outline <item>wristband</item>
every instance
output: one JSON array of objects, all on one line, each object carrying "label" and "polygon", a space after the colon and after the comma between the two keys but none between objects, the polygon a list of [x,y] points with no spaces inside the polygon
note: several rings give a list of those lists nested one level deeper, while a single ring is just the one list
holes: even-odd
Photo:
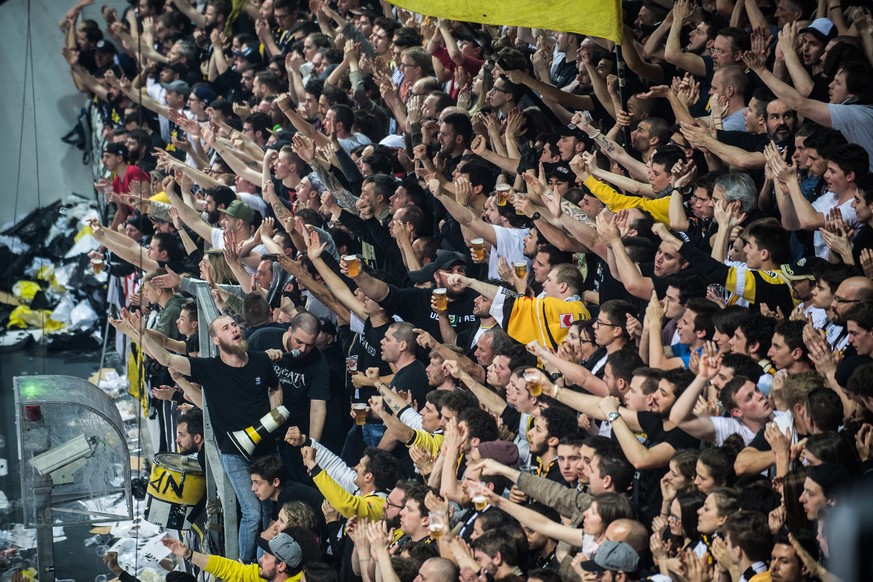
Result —
[{"label": "wristband", "polygon": [[555,388],[556,388],[555,391],[554,400],[558,401],[559,397],[559,394],[561,390],[561,387],[556,385]]},{"label": "wristband", "polygon": [[187,560],[191,560],[191,559],[193,556],[194,550],[189,548],[188,551],[188,555],[183,559]]}]

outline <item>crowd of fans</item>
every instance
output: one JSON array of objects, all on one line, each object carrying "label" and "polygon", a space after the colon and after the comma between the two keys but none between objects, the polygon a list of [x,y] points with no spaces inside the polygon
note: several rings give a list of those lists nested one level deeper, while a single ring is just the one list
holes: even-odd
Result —
[{"label": "crowd of fans", "polygon": [[[260,0],[139,0],[121,15],[78,1],[62,23],[72,78],[103,120],[105,178],[96,184],[112,212],[92,232],[104,248],[91,254],[95,269],[108,269],[122,308],[112,325],[132,340],[154,450],[203,455],[203,400],[221,461],[240,506],[239,550],[245,566],[168,540],[174,554],[227,580],[430,582],[600,580],[832,581],[827,515],[871,480],[873,389],[873,41],[870,10],[839,0],[624,1],[624,43],[567,32],[470,24],[411,14],[381,0]],[[245,456],[228,435],[254,425],[281,404],[291,417]],[[198,343],[198,321],[207,288],[221,315],[208,322],[210,349]]]}]

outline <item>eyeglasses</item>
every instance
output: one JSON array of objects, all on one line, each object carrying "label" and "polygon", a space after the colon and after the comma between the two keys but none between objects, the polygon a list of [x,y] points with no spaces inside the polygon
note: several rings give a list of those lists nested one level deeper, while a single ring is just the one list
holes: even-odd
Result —
[{"label": "eyeglasses", "polygon": [[838,296],[834,296],[834,300],[838,303],[858,303],[863,301],[864,300],[856,299],[846,299]]},{"label": "eyeglasses", "polygon": [[731,54],[739,51],[735,50],[728,50],[717,48],[713,48],[711,52],[714,55],[720,55]]},{"label": "eyeglasses", "polygon": [[620,328],[625,327],[621,324],[612,324],[607,322],[603,322],[598,319],[599,320],[595,320],[594,325],[599,326],[618,327]]},{"label": "eyeglasses", "polygon": [[400,67],[404,67],[402,68],[409,67],[416,67],[417,65],[413,63],[414,64],[406,63],[400,63]]},{"label": "eyeglasses", "polygon": [[497,86],[493,86],[491,91],[495,91],[503,93],[508,93],[510,92],[506,90],[498,87]]},{"label": "eyeglasses", "polygon": [[394,504],[386,500],[385,505],[398,509],[401,509],[401,511],[404,507],[404,505],[402,505]]},{"label": "eyeglasses", "polygon": [[681,521],[681,517],[671,513],[671,514],[668,515],[668,521],[676,523],[680,523]]}]

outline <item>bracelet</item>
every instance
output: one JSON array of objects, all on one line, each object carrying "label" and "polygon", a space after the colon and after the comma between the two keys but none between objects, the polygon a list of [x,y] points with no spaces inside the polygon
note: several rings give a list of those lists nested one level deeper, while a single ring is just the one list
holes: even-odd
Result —
[{"label": "bracelet", "polygon": [[558,400],[561,387],[557,385],[555,385],[555,391],[554,400]]},{"label": "bracelet", "polygon": [[187,560],[190,560],[193,556],[194,550],[189,548],[188,551],[188,555],[183,559]]},{"label": "bracelet", "polygon": [[369,558],[359,558],[359,563],[361,563],[371,561],[371,558],[367,557]]}]

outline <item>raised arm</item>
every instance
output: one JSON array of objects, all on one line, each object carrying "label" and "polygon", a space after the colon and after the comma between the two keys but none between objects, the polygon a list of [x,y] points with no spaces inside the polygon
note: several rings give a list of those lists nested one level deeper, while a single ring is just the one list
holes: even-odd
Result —
[{"label": "raised arm", "polygon": [[762,152],[752,152],[720,142],[712,133],[715,129],[709,129],[685,122],[680,122],[681,131],[683,135],[695,149],[706,150],[726,163],[746,170],[763,168],[766,160]]},{"label": "raised arm", "polygon": [[833,127],[829,107],[827,103],[805,97],[795,88],[776,77],[767,67],[762,55],[750,52],[745,52],[742,59],[750,69],[755,72],[777,97],[798,114],[826,127]]},{"label": "raised arm", "polygon": [[602,213],[597,216],[597,231],[607,244],[609,257],[614,258],[617,271],[621,273],[621,281],[629,293],[636,297],[643,299],[649,299],[654,289],[653,279],[642,275],[639,268],[629,255],[621,239],[620,233],[615,223],[614,216],[611,220]]},{"label": "raised arm", "polygon": [[533,509],[515,503],[492,492],[489,496],[489,504],[505,512],[517,520],[522,525],[542,535],[568,544],[574,547],[580,547],[582,543],[582,533],[579,528],[552,521]]},{"label": "raised arm", "polygon": [[189,206],[173,191],[168,191],[166,194],[171,203],[178,213],[181,220],[202,238],[207,241],[211,240],[212,228],[200,215],[198,212]]},{"label": "raised arm", "polygon": [[457,202],[442,186],[438,179],[428,179],[428,188],[442,203],[446,209],[458,223],[470,230],[493,246],[497,244],[497,238],[493,226],[484,221],[471,210],[469,203],[472,193],[472,185],[469,180],[459,176],[454,182],[456,189]]},{"label": "raised arm", "polygon": [[716,357],[703,356],[700,361],[698,374],[692,382],[676,401],[670,411],[669,420],[682,430],[694,437],[704,441],[713,442],[715,438],[715,426],[709,416],[696,416],[693,411],[699,397],[721,365],[721,355]]},{"label": "raised arm", "polygon": [[307,256],[337,300],[348,310],[364,321],[368,317],[361,303],[349,289],[341,277],[334,272],[323,260],[322,255],[327,243],[321,243],[317,232],[306,230],[309,236],[303,235],[307,245]]},{"label": "raised arm", "polygon": [[682,51],[681,42],[681,32],[684,21],[691,13],[691,6],[688,0],[677,0],[672,12],[673,16],[673,21],[667,38],[664,55],[666,61],[698,77],[706,77],[706,68],[703,58],[695,54]]},{"label": "raised arm", "polygon": [[604,397],[609,395],[609,389],[605,382],[593,374],[583,366],[562,358],[556,353],[543,346],[535,339],[526,346],[529,352],[535,355],[546,365],[552,367],[564,376],[565,380],[582,388],[593,395]]},{"label": "raised arm", "polygon": [[507,408],[507,403],[503,398],[487,387],[479,383],[468,374],[461,369],[457,362],[449,360],[443,363],[444,371],[460,381],[464,385],[474,394],[484,408],[493,414],[500,415]]}]

